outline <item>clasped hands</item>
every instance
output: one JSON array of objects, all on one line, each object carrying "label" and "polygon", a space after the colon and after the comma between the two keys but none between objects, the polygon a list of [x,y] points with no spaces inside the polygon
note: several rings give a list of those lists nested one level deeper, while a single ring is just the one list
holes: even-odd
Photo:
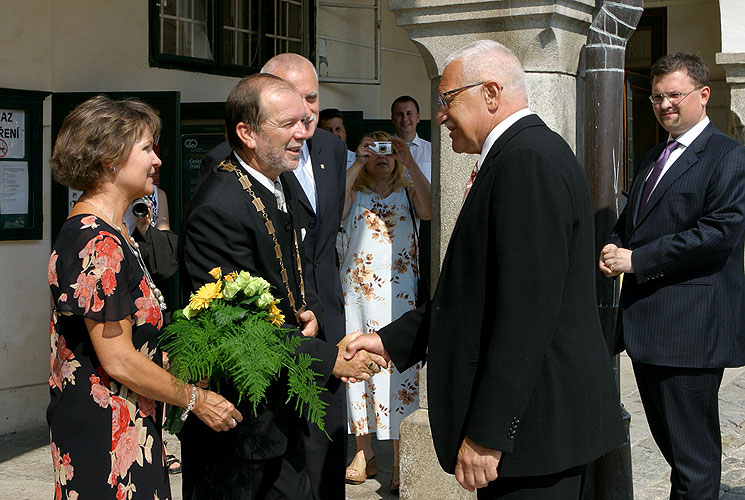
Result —
[{"label": "clasped hands", "polygon": [[599,261],[599,267],[606,277],[611,278],[619,275],[623,273],[634,273],[632,262],[632,250],[621,248],[614,244],[608,244],[603,247]]},{"label": "clasped hands", "polygon": [[[344,337],[337,345],[338,350],[336,362],[332,372],[334,376],[339,377],[342,381],[353,383],[360,380],[367,380],[382,369],[387,367],[390,359],[384,350],[377,334],[363,334],[358,330]],[[368,337],[374,337],[378,339],[376,344],[374,339],[368,342]]]}]

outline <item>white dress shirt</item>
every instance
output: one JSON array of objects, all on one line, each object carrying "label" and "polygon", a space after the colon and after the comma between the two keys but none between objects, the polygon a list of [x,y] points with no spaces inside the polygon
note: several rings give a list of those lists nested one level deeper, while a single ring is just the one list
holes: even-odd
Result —
[{"label": "white dress shirt", "polygon": [[241,157],[237,153],[236,156],[242,168],[257,181],[265,187],[272,193],[274,193],[274,180],[269,178],[262,173],[245,163]]},{"label": "white dress shirt", "polygon": [[431,143],[421,138],[416,134],[413,140],[408,143],[410,148],[411,153],[414,160],[424,174],[427,180],[431,182]]},{"label": "white dress shirt", "polygon": [[347,150],[346,167],[346,169],[349,169],[356,159],[356,153],[352,151]]},{"label": "white dress shirt", "polygon": [[307,142],[304,142],[301,151],[299,165],[294,171],[294,173],[301,185],[315,213],[316,211],[317,201],[316,186],[314,178],[312,163],[309,153]]},{"label": "white dress shirt", "polygon": [[478,161],[478,169],[479,171],[491,148],[501,135],[510,127],[519,120],[534,113],[528,108],[524,108],[510,115],[501,122],[495,126],[487,137],[482,148],[480,157]]},{"label": "white dress shirt", "polygon": [[[710,122],[709,118],[705,116],[702,120],[676,139],[673,139],[671,135],[668,136],[668,142],[674,140],[678,142],[677,148],[671,152],[656,183],[650,192],[650,196],[662,178],[675,162],[685,151],[690,145],[703,131]],[[644,181],[651,175],[653,169],[651,169]]]}]

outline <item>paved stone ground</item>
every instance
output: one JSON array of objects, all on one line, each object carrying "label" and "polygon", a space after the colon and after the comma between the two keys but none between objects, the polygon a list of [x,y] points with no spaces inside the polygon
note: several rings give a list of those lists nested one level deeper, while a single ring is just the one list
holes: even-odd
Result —
[{"label": "paved stone ground", "polygon": [[[52,468],[48,443],[48,432],[45,427],[0,437],[0,500],[36,500],[53,498]],[[635,500],[668,500],[668,484],[669,469],[650,435],[635,383],[630,361],[624,355],[621,359],[621,398],[624,405],[632,416],[631,423],[632,460]],[[745,368],[725,370],[719,401],[723,447],[722,480],[720,500],[745,500]],[[360,486],[348,486],[346,491],[348,500],[388,500],[397,498],[388,491],[391,476],[392,448],[390,441],[374,441],[373,445],[378,456],[379,475]],[[181,475],[172,475],[173,500],[181,500]],[[179,440],[167,436],[168,450],[180,456]],[[349,444],[350,456],[354,449],[354,440],[350,437]]]}]

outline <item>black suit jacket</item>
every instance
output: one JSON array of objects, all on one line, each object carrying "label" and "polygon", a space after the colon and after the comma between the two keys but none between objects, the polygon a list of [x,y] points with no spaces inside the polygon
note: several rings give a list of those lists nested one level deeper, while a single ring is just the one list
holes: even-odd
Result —
[{"label": "black suit jacket", "polygon": [[664,366],[698,368],[721,368],[745,365],[745,281],[743,260],[745,227],[745,147],[720,132],[710,123],[667,171],[653,192],[643,213],[635,221],[644,181],[665,144],[656,145],[642,159],[630,192],[630,198],[615,227],[611,240],[620,247],[631,249],[634,272],[625,274],[622,288],[616,351],[626,350],[633,361]]},{"label": "black suit jacket", "polygon": [[586,463],[624,443],[617,393],[596,307],[592,203],[584,175],[567,143],[533,114],[514,123],[493,145],[462,208],[451,237],[433,300],[379,331],[386,348],[398,368],[403,370],[427,354],[429,414],[435,448],[442,467],[452,474],[464,435],[483,446],[504,452],[499,471],[503,477],[544,475]]},{"label": "black suit jacket", "polygon": [[312,138],[307,141],[315,180],[317,196],[317,213],[315,213],[294,172],[286,172],[282,174],[283,179],[293,190],[299,202],[300,210],[297,214],[301,224],[306,230],[303,246],[306,286],[314,290],[323,307],[322,331],[318,336],[335,345],[345,336],[344,304],[336,253],[336,238],[343,210],[345,189],[346,157],[346,148],[343,142],[328,131],[317,128]]},{"label": "black suit jacket", "polygon": [[[267,280],[272,285],[272,294],[283,300],[278,304],[290,326],[295,324],[294,315],[289,305],[273,243],[264,224],[264,220],[252,203],[251,197],[244,191],[235,174],[218,168],[207,177],[192,202],[181,237],[181,269],[184,289],[187,293],[214,279],[207,272],[218,265],[224,274],[237,270],[246,270]],[[182,432],[184,439],[190,439],[202,444],[206,454],[254,459],[263,459],[281,456],[292,442],[299,439],[299,433],[306,423],[297,417],[293,407],[284,403],[287,395],[283,379],[269,388],[267,405],[262,403],[255,418],[249,403],[239,405],[245,420],[235,430],[217,434],[197,419],[189,418]],[[294,222],[292,216],[297,202],[288,186],[283,182],[289,213],[284,213],[277,209],[275,195],[246,173],[252,183],[252,189],[263,202],[267,214],[274,225],[288,274],[288,280],[296,300],[300,300],[293,239]],[[320,387],[327,383],[337,355],[337,347],[313,338],[303,342],[298,350],[318,359],[311,367],[321,375],[316,381]],[[237,400],[229,387],[220,392],[234,404]],[[310,309],[313,303],[312,290],[307,292]],[[242,168],[233,155],[230,160],[238,168]]]}]

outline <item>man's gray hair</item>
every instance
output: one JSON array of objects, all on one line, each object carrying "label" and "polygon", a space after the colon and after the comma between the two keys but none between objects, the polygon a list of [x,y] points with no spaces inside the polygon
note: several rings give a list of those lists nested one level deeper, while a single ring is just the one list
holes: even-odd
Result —
[{"label": "man's gray hair", "polygon": [[294,73],[301,71],[305,67],[310,67],[313,71],[317,82],[318,80],[318,74],[316,69],[312,62],[306,58],[296,53],[282,53],[273,57],[261,68],[260,73],[275,74],[280,70],[283,72]]},{"label": "man's gray hair", "polygon": [[510,49],[498,42],[491,40],[479,40],[471,43],[451,54],[444,62],[444,67],[457,60],[461,61],[463,84],[475,83],[481,81],[490,80],[497,81],[509,94],[526,96],[525,72],[519,60]]}]

